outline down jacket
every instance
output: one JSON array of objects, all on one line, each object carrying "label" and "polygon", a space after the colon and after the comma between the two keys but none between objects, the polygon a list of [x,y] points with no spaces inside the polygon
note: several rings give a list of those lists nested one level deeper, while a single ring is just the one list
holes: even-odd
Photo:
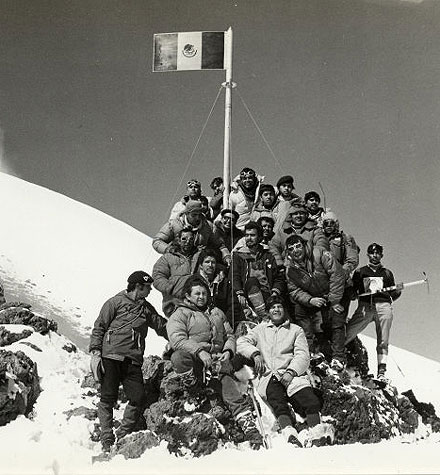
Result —
[{"label": "down jacket", "polygon": [[[185,215],[181,215],[180,217],[169,221],[165,224],[162,227],[153,239],[152,246],[158,253],[163,254],[167,251],[170,245],[177,237],[179,232],[188,226]],[[219,249],[223,257],[224,258],[230,255],[229,251],[223,241],[218,237],[214,235],[212,225],[205,219],[203,219],[200,226],[196,230],[195,241],[195,245],[199,247],[205,247],[213,249]]]},{"label": "down jacket", "polygon": [[257,388],[260,395],[265,399],[267,386],[272,376],[280,380],[287,369],[294,370],[297,375],[292,380],[287,389],[287,393],[289,397],[303,388],[310,386],[310,382],[307,372],[309,365],[310,359],[308,346],[304,331],[297,325],[287,320],[278,327],[271,322],[262,322],[255,327],[247,334],[238,338],[237,345],[237,352],[250,359],[256,354],[260,353],[264,361],[266,367],[266,371],[259,381]]},{"label": "down jacket", "polygon": [[344,271],[347,286],[351,285],[351,274],[357,267],[359,263],[359,249],[353,236],[347,234],[341,231],[328,237],[330,249],[337,261],[341,264]]},{"label": "down jacket", "polygon": [[320,247],[326,250],[330,249],[328,240],[320,227],[319,229],[314,222],[309,219],[300,229],[294,228],[291,226],[290,222],[285,222],[283,226],[277,231],[269,243],[269,249],[275,257],[278,266],[282,266],[284,261],[285,253],[286,241],[288,237],[294,234],[297,234],[304,238],[308,243],[314,247]]},{"label": "down jacket", "polygon": [[231,326],[227,321],[224,313],[219,309],[215,307],[210,311],[206,310],[202,311],[195,306],[185,302],[181,304],[172,314],[167,323],[167,329],[171,346],[173,350],[177,350],[186,351],[195,357],[200,351],[205,350],[212,354],[219,353],[228,350],[234,355],[236,348],[235,337]]},{"label": "down jacket", "polygon": [[286,273],[287,283],[290,299],[294,302],[307,307],[313,307],[309,303],[312,297],[325,297],[331,305],[340,303],[345,287],[345,274],[341,266],[331,252],[318,247],[312,248],[308,246],[306,249],[306,259],[305,268],[286,258]]},{"label": "down jacket", "polygon": [[99,350],[102,357],[122,361],[127,357],[137,364],[142,366],[145,347],[145,340],[149,327],[154,329],[158,335],[168,339],[166,329],[166,320],[160,316],[151,304],[144,299],[140,301],[133,301],[124,290],[105,302],[95,323],[92,332],[89,351]]},{"label": "down jacket", "polygon": [[162,309],[168,317],[173,308],[172,302],[174,298],[183,298],[181,293],[185,283],[190,276],[195,273],[200,251],[197,252],[190,256],[186,256],[173,247],[158,259],[153,268],[152,276],[154,280],[153,286],[162,293],[163,298]]}]

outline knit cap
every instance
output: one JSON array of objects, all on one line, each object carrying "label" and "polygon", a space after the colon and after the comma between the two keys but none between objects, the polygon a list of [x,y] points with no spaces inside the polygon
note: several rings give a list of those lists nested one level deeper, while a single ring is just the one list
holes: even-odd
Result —
[{"label": "knit cap", "polygon": [[293,187],[294,183],[294,178],[290,175],[285,175],[287,176],[282,176],[278,181],[276,185],[278,189],[281,185],[291,183]]},{"label": "knit cap", "polygon": [[193,200],[189,200],[186,204],[185,209],[185,213],[191,213],[189,212],[199,211],[201,214],[203,211],[203,209],[201,201]]}]

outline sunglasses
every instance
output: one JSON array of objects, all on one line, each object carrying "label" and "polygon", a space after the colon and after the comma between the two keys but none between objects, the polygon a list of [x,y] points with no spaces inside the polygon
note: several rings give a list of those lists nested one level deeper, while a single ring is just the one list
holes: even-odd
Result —
[{"label": "sunglasses", "polygon": [[331,220],[324,220],[323,223],[324,226],[330,226],[335,224],[335,221]]}]

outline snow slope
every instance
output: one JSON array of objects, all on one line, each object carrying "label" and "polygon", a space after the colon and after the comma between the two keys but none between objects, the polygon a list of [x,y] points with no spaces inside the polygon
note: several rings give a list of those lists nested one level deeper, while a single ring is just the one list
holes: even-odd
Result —
[{"label": "snow slope", "polygon": [[[277,437],[273,447],[270,451],[229,448],[200,459],[179,459],[169,454],[164,446],[150,450],[139,459],[128,461],[118,457],[107,463],[91,464],[91,456],[97,453],[98,445],[89,440],[90,422],[81,417],[73,417],[68,421],[63,411],[91,403],[83,398],[79,383],[87,371],[88,357],[84,352],[68,353],[61,349],[67,338],[53,334],[48,338],[35,333],[27,339],[45,351],[39,352],[17,341],[7,349],[22,350],[37,362],[43,390],[35,406],[35,416],[33,420],[22,417],[0,429],[0,473],[84,474],[111,473],[186,473],[190,474],[263,473],[440,473],[440,463],[438,455],[439,437],[435,435],[412,444],[394,440],[378,444],[341,446],[294,450]],[[50,317],[64,318],[64,333],[85,344],[78,334],[87,334],[104,300],[123,288],[129,273],[137,269],[151,270],[157,256],[151,248],[151,239],[127,225],[91,208],[61,195],[13,177],[0,173],[0,197],[4,204],[2,214],[4,227],[0,237],[0,272],[5,283],[7,300],[21,298]],[[440,363],[392,346],[389,374],[400,390],[412,388],[420,401],[432,401],[440,414]],[[162,341],[153,336],[146,345],[149,352],[159,354],[163,346]],[[375,341],[363,336],[369,351],[371,364],[375,367]],[[160,297],[154,292],[151,301],[159,309]]]}]

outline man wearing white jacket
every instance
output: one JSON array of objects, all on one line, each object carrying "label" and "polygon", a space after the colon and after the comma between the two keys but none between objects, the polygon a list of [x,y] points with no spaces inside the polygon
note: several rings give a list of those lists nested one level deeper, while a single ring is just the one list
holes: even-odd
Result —
[{"label": "man wearing white jacket", "polygon": [[260,323],[247,334],[239,338],[237,342],[237,352],[254,361],[256,373],[260,376],[257,387],[259,394],[269,405],[278,421],[281,431],[288,441],[296,446],[301,447],[290,408],[289,403],[295,408],[300,409],[305,413],[309,430],[306,437],[311,445],[321,445],[332,441],[333,436],[331,428],[328,424],[321,424],[320,415],[320,403],[311,386],[307,371],[309,367],[310,359],[307,341],[304,332],[301,327],[290,322],[285,310],[283,302],[279,296],[269,298],[266,305],[270,315],[270,321]]}]

